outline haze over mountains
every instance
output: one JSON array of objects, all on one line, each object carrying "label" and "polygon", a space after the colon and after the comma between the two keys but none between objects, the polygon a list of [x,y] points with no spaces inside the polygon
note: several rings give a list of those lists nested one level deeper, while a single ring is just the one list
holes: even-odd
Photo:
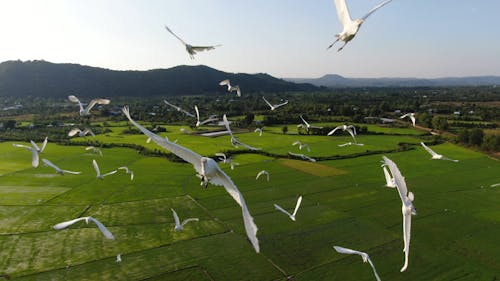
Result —
[{"label": "haze over mountains", "polygon": [[290,78],[280,79],[263,73],[253,74],[223,72],[203,65],[193,66],[182,65],[166,69],[157,69],[145,71],[119,71],[76,64],[58,64],[36,60],[34,61],[8,61],[0,63],[0,96],[16,96],[65,97],[72,93],[82,97],[122,97],[191,95],[226,93],[226,88],[218,85],[221,80],[228,79],[235,85],[240,85],[243,93],[309,92],[327,90],[325,87],[337,88],[356,87],[424,87],[457,86],[500,85],[500,76],[486,76],[455,78],[421,79],[415,78],[346,78],[339,75],[330,74],[316,79]]},{"label": "haze over mountains", "polygon": [[481,76],[459,77],[449,77],[428,79],[422,78],[348,78],[335,74],[328,74],[318,78],[283,78],[286,80],[298,83],[309,83],[317,86],[321,86],[335,88],[360,87],[435,87],[458,86],[472,86],[495,85],[500,85],[500,76]]}]

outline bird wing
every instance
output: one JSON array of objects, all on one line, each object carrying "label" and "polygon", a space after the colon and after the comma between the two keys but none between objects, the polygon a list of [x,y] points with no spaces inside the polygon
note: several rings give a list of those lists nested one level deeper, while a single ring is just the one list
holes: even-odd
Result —
[{"label": "bird wing", "polygon": [[406,117],[410,116],[410,113],[408,113],[403,115],[399,118],[402,119]]},{"label": "bird wing", "polygon": [[109,104],[110,102],[110,100],[108,99],[94,99],[90,101],[90,102],[85,110],[87,113],[97,104]]},{"label": "bird wing", "polygon": [[201,160],[202,156],[184,147],[172,142],[153,133],[142,126],[133,120],[130,115],[129,108],[124,106],[123,111],[124,113],[131,123],[135,126],[146,135],[152,139],[156,144],[166,149],[172,153],[179,157],[185,161],[193,165],[196,171],[201,171]]},{"label": "bird wing", "polygon": [[89,134],[91,134],[92,136],[96,136],[95,135],[92,130],[88,129],[90,128],[85,128],[84,132],[83,130],[84,135]]},{"label": "bird wing", "polygon": [[352,137],[355,142],[356,142],[355,135],[355,134],[352,130],[351,128],[346,128],[346,130]]},{"label": "bird wing", "polygon": [[128,167],[125,166],[119,167],[116,169],[123,170],[127,173],[129,173],[129,171]]},{"label": "bird wing", "polygon": [[304,123],[308,128],[310,125],[308,122],[306,122],[302,116],[302,115],[299,116],[300,118]]},{"label": "bird wing", "polygon": [[45,138],[40,148],[39,152],[43,152],[46,146],[48,141],[48,137],[45,137]]},{"label": "bird wing", "polygon": [[189,222],[194,221],[199,221],[199,219],[197,218],[189,218],[184,220],[183,220],[181,224],[183,226]]},{"label": "bird wing", "polygon": [[373,13],[377,10],[386,5],[387,4],[393,0],[387,0],[385,1],[384,1],[372,8],[366,15],[361,18],[364,20],[365,20]]},{"label": "bird wing", "polygon": [[355,136],[356,135],[357,135],[356,131],[356,127],[352,125],[347,126],[347,129],[351,129]]},{"label": "bird wing", "polygon": [[276,209],[286,214],[291,217],[292,215],[287,211],[280,206],[276,204],[274,204],[275,209]]},{"label": "bird wing", "polygon": [[179,218],[175,210],[171,208],[171,211],[172,209],[174,219],[176,226],[181,226]]},{"label": "bird wing", "polygon": [[258,150],[262,150],[262,148],[256,148],[246,144],[239,141],[238,140],[238,144],[239,144],[244,147],[250,150],[255,150],[253,151]]},{"label": "bird wing", "polygon": [[71,225],[79,221],[85,220],[89,217],[82,217],[80,218],[75,219],[68,221],[62,222],[55,225],[52,227],[56,230],[58,230],[66,228]]},{"label": "bird wing", "polygon": [[410,115],[410,118],[412,122],[414,127],[415,127],[416,123],[416,119],[414,115]]},{"label": "bird wing", "polygon": [[165,29],[180,41],[183,45],[187,45],[186,42],[185,42],[178,36],[167,26],[165,24]]},{"label": "bird wing", "polygon": [[421,143],[421,144],[425,150],[433,156],[438,156],[438,154],[428,147],[422,142]]},{"label": "bird wing", "polygon": [[370,265],[372,268],[374,274],[377,280],[377,281],[381,281],[381,280],[378,274],[374,265],[369,257],[368,256],[367,260]]},{"label": "bird wing", "polygon": [[77,172],[66,170],[60,170],[64,173],[75,174],[80,174],[83,172]]},{"label": "bird wing", "polygon": [[73,136],[82,131],[78,128],[75,128],[73,129],[68,132],[68,136],[72,137]]},{"label": "bird wing", "polygon": [[219,119],[217,118],[209,118],[199,123],[199,125],[203,125],[207,123],[214,122],[212,121],[216,121]]},{"label": "bird wing", "polygon": [[339,246],[334,246],[334,248],[338,253],[347,254],[353,254],[362,255],[367,253],[362,252],[347,248]]},{"label": "bird wing", "polygon": [[298,199],[293,213],[292,216],[295,216],[301,204],[302,200],[302,196],[301,195]]},{"label": "bird wing", "polygon": [[112,170],[114,171],[111,171],[107,173],[102,175],[102,177],[104,177],[114,174],[118,172],[117,170]]},{"label": "bird wing", "polygon": [[223,153],[215,153],[216,156],[222,157],[224,162],[225,162],[227,158],[225,154]]},{"label": "bird wing", "polygon": [[231,137],[231,138],[235,138],[234,137],[230,128],[228,120],[225,114],[223,116],[223,122],[225,126]]},{"label": "bird wing", "polygon": [[272,108],[273,108],[273,105],[266,100],[265,97],[262,97],[263,99],[268,105],[269,106]]},{"label": "bird wing", "polygon": [[115,239],[113,235],[101,222],[96,219],[92,217],[89,217],[89,220],[95,223],[104,236],[108,239],[113,240]]},{"label": "bird wing", "polygon": [[75,96],[73,95],[69,95],[68,98],[71,102],[78,103],[80,103],[79,99]]},{"label": "bird wing", "polygon": [[180,109],[181,111],[181,108],[172,104],[165,100],[164,99],[164,103],[174,108],[179,111]]},{"label": "bird wing", "polygon": [[335,133],[338,129],[342,128],[342,126],[337,126],[337,127],[330,131],[327,135],[329,136]]},{"label": "bird wing", "polygon": [[198,123],[200,122],[199,113],[199,111],[197,105],[194,106],[195,110]]},{"label": "bird wing", "polygon": [[222,81],[218,84],[222,86],[225,85],[229,86],[228,87],[228,91],[230,87],[230,80],[228,79],[226,79]]},{"label": "bird wing", "polygon": [[30,142],[33,148],[37,150],[38,151],[40,151],[40,149],[36,143],[32,140]]},{"label": "bird wing", "polygon": [[267,171],[263,170],[259,172],[256,177],[256,181],[261,175],[265,174],[269,175]]},{"label": "bird wing", "polygon": [[289,101],[288,100],[280,104],[275,105],[274,107],[277,108],[282,106],[288,104]]},{"label": "bird wing", "polygon": [[339,147],[343,147],[348,145],[351,143],[347,142],[349,143],[346,143],[338,145]]},{"label": "bird wing", "polygon": [[394,179],[395,184],[403,204],[407,201],[408,195],[408,191],[405,180],[395,163],[391,160],[385,156],[383,156],[383,159],[385,164],[389,169]]},{"label": "bird wing", "polygon": [[254,248],[257,253],[260,251],[259,242],[256,235],[258,229],[253,220],[253,218],[249,212],[244,199],[242,195],[238,189],[229,176],[222,171],[217,165],[217,177],[211,177],[210,182],[216,185],[223,185],[226,190],[241,207],[245,227],[247,236]]},{"label": "bird wing", "polygon": [[241,97],[241,91],[239,86],[235,86],[237,92],[237,96],[240,97]]},{"label": "bird wing", "polygon": [[217,47],[222,46],[220,45],[216,45],[212,46],[191,46],[191,48],[195,51],[203,51],[212,50],[216,48]]},{"label": "bird wing", "polygon": [[97,177],[101,176],[100,175],[100,170],[98,165],[96,161],[94,159],[92,163],[92,164],[95,171],[96,171]]},{"label": "bird wing", "polygon": [[412,214],[410,213],[408,214],[404,214],[403,217],[403,231],[404,245],[405,261],[403,266],[400,271],[402,272],[405,271],[408,265],[409,251],[410,242],[411,224],[411,218]]},{"label": "bird wing", "polygon": [[32,146],[28,146],[14,143],[13,146],[16,147],[24,148],[31,151],[33,147]]},{"label": "bird wing", "polygon": [[61,171],[61,169],[48,160],[44,158],[43,157],[42,161],[44,164],[51,167],[57,171]]},{"label": "bird wing", "polygon": [[386,166],[382,166],[386,181],[386,186],[389,187],[393,187],[392,180],[392,178]]},{"label": "bird wing", "polygon": [[346,0],[336,0],[334,1],[336,8],[338,17],[340,22],[343,26],[344,27],[350,23],[351,22],[352,22],[346,2]]}]

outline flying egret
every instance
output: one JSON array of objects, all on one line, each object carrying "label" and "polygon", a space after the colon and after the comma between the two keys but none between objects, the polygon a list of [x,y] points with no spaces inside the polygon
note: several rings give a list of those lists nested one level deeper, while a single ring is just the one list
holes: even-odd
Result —
[{"label": "flying egret", "polygon": [[256,148],[243,143],[238,140],[233,134],[231,128],[230,130],[229,122],[225,114],[223,116],[223,122],[226,128],[229,133],[231,138],[231,142],[234,147],[238,147],[240,145],[250,150],[261,150],[261,148]]},{"label": "flying egret", "polygon": [[123,112],[132,124],[149,137],[157,144],[171,152],[192,165],[201,179],[201,184],[209,185],[208,183],[224,186],[225,189],[241,207],[246,233],[249,240],[257,253],[260,251],[259,244],[256,234],[258,229],[254,222],[252,217],[247,207],[243,196],[238,189],[229,176],[222,171],[214,160],[210,158],[204,157],[182,146],[169,141],[151,132],[133,120],[130,115],[128,107],[124,107]]},{"label": "flying egret", "polygon": [[300,142],[301,141],[296,141],[292,143],[293,146],[298,145],[300,151],[301,150],[304,148],[306,148],[309,153],[310,151],[310,146],[308,144]]},{"label": "flying egret", "polygon": [[368,262],[372,268],[374,274],[377,280],[377,281],[381,281],[380,277],[379,277],[375,267],[368,255],[367,253],[354,250],[338,246],[334,246],[334,248],[338,253],[347,254],[356,254],[361,256],[364,263],[366,263]]},{"label": "flying egret", "polygon": [[428,147],[427,147],[422,141],[421,144],[426,151],[432,155],[431,159],[438,160],[446,160],[455,162],[459,162],[459,160],[456,160],[448,158],[440,154],[438,154]]},{"label": "flying egret", "polygon": [[219,118],[212,117],[212,116],[205,120],[201,122],[200,123],[199,111],[197,105],[194,106],[195,110],[197,119],[196,126],[197,127],[198,127],[207,123],[208,123],[219,120],[217,119]]},{"label": "flying egret", "polygon": [[311,162],[316,162],[316,160],[315,159],[310,157],[303,154],[299,154],[293,153],[289,151],[288,154],[293,156],[303,158],[301,159],[307,160]]},{"label": "flying egret", "polygon": [[226,156],[224,153],[215,153],[216,157],[217,155],[221,161],[225,164],[230,164],[231,170],[234,170],[234,167],[237,165],[239,165],[239,163],[234,162],[231,158],[227,157]]},{"label": "flying egret", "polygon": [[223,86],[227,86],[227,91],[230,93],[234,91],[236,91],[238,97],[241,97],[241,91],[239,85],[233,86],[230,83],[230,81],[231,80],[227,79],[220,82],[219,85]]},{"label": "flying egret", "polygon": [[338,38],[326,49],[330,49],[334,44],[340,40],[345,43],[337,50],[340,51],[345,47],[347,43],[353,39],[359,30],[361,26],[370,15],[393,0],[388,0],[384,1],[377,5],[369,11],[366,15],[359,19],[352,20],[345,0],[335,0],[334,2],[336,7],[337,13],[339,20],[343,27],[342,32],[335,35]]},{"label": "flying egret", "polygon": [[123,166],[116,169],[120,170],[124,170],[126,174],[130,174],[130,179],[133,180],[134,178],[134,172],[127,167],[125,166]]},{"label": "flying egret", "polygon": [[353,145],[362,146],[366,144],[363,143],[351,142],[347,142],[342,144],[337,144],[337,146],[344,147],[344,146]]},{"label": "flying egret", "polygon": [[39,153],[43,152],[47,144],[47,142],[48,138],[46,137],[43,142],[40,148],[32,139],[30,142],[31,146],[23,145],[14,143],[13,145],[14,147],[18,147],[26,149],[32,152],[32,167],[36,168],[37,167],[39,166]]},{"label": "flying egret", "polygon": [[287,100],[284,102],[279,104],[273,105],[268,101],[264,98],[266,97],[262,97],[263,99],[270,108],[273,111],[278,108],[287,104],[288,104],[288,100]]},{"label": "flying egret", "polygon": [[75,96],[73,95],[68,96],[68,98],[71,102],[78,103],[79,107],[80,107],[79,114],[82,116],[88,116],[90,115],[90,111],[94,106],[98,104],[101,105],[106,105],[110,103],[110,100],[108,99],[102,99],[100,98],[92,99],[86,108],[84,109],[82,104],[79,99]]},{"label": "flying egret", "polygon": [[416,210],[413,204],[414,198],[414,194],[408,191],[405,180],[395,163],[391,160],[385,156],[383,156],[384,163],[389,169],[394,178],[394,181],[402,202],[403,228],[404,249],[403,250],[405,254],[405,261],[403,267],[401,268],[401,272],[405,271],[407,268],[409,260],[410,234],[411,232],[411,219],[412,215],[416,215]]},{"label": "flying egret", "polygon": [[256,176],[256,181],[260,176],[265,174],[267,177],[267,181],[269,181],[269,176],[270,178],[269,172],[268,172],[264,170],[263,170],[259,172],[258,173]]},{"label": "flying egret", "polygon": [[329,136],[330,136],[336,132],[338,130],[347,131],[352,137],[355,143],[356,141],[355,137],[356,135],[356,131],[355,126],[351,125],[347,125],[345,124],[336,127],[327,134]]},{"label": "flying egret", "polygon": [[79,137],[83,137],[87,135],[88,134],[92,135],[90,136],[95,136],[91,129],[87,128],[86,127],[83,131],[78,128],[74,128],[68,132],[68,136],[70,136],[71,137],[76,135],[77,133]]},{"label": "flying egret", "polygon": [[87,151],[91,150],[93,152],[91,153],[97,154],[101,156],[103,156],[101,149],[98,148],[93,146],[88,146],[84,149]]},{"label": "flying egret", "polygon": [[52,227],[56,230],[59,230],[64,229],[79,221],[85,220],[86,223],[89,224],[89,221],[94,222],[102,233],[107,239],[113,240],[115,239],[113,235],[101,222],[96,219],[92,217],[88,216],[89,217],[82,217],[68,221],[56,224]]},{"label": "flying egret", "polygon": [[183,230],[184,225],[188,223],[188,222],[195,221],[199,221],[199,219],[197,218],[189,218],[182,221],[182,223],[181,223],[177,214],[175,210],[171,208],[175,222],[175,226],[174,229],[175,231],[179,231]]},{"label": "flying egret", "polygon": [[220,46],[222,45],[206,46],[193,46],[185,42],[178,36],[167,26],[165,24],[165,29],[180,41],[185,47],[191,59],[194,59],[194,56],[197,52],[211,50],[215,49],[215,48]]},{"label": "flying egret", "polygon": [[81,172],[77,172],[66,170],[61,169],[57,166],[53,164],[53,163],[46,159],[42,159],[42,162],[44,162],[45,166],[49,166],[56,170],[56,173],[63,175],[66,173],[73,174],[81,174]]},{"label": "flying egret", "polygon": [[253,131],[257,133],[258,131],[260,137],[261,135],[262,137],[263,129],[263,128],[257,128]]},{"label": "flying egret", "polygon": [[312,128],[321,129],[324,127],[315,126],[311,125],[304,119],[302,115],[299,116],[302,121],[305,124],[301,124],[297,125],[298,129],[299,127],[304,128],[305,125],[305,128],[306,132],[310,132],[308,131]]},{"label": "flying egret", "polygon": [[122,262],[121,255],[122,254],[118,254],[116,257],[116,263],[121,263]]},{"label": "flying egret", "polygon": [[416,114],[414,113],[408,113],[403,115],[399,118],[402,119],[408,117],[410,118],[414,128],[416,125]]},{"label": "flying egret", "polygon": [[114,170],[105,174],[103,174],[101,175],[99,167],[96,161],[97,160],[93,160],[92,165],[93,163],[93,167],[96,172],[97,175],[96,176],[97,179],[104,179],[104,177],[117,173],[117,170]]},{"label": "flying egret", "polygon": [[195,117],[195,115],[183,109],[178,106],[176,106],[172,104],[165,100],[164,99],[164,103],[172,107],[178,111],[181,112],[190,117]]},{"label": "flying egret", "polygon": [[385,181],[385,186],[392,188],[395,188],[396,186],[396,181],[395,183],[394,179],[389,172],[389,170],[387,170],[387,166],[386,165],[382,165],[382,170],[384,171]]},{"label": "flying egret", "polygon": [[275,209],[276,209],[288,215],[292,221],[296,221],[295,217],[300,206],[302,201],[302,196],[299,196],[298,200],[297,198],[297,202],[294,210],[292,214],[285,210],[280,206],[276,204],[274,204]]}]

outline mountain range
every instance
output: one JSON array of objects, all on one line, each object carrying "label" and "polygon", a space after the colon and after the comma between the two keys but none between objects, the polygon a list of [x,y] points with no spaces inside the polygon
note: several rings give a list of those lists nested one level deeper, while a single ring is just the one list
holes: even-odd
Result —
[{"label": "mountain range", "polygon": [[464,86],[475,86],[500,85],[500,76],[481,76],[459,77],[450,77],[426,79],[424,78],[348,78],[335,74],[328,74],[318,78],[285,78],[285,80],[297,83],[309,83],[319,87],[320,86],[335,88],[362,87],[431,87]]},{"label": "mountain range", "polygon": [[238,84],[241,88],[243,93],[262,92],[272,92],[317,91],[318,87],[309,84],[295,83],[276,78],[264,73],[252,74],[223,72],[203,65],[193,66],[182,65],[166,69],[157,69],[145,71],[119,71],[76,64],[58,64],[40,60],[33,61],[8,61],[0,63],[0,96],[19,96],[65,97],[71,94],[84,97],[110,97],[123,96],[127,97],[152,96],[193,95],[217,93],[225,93],[227,88],[218,84],[225,79],[230,79],[232,84]]}]

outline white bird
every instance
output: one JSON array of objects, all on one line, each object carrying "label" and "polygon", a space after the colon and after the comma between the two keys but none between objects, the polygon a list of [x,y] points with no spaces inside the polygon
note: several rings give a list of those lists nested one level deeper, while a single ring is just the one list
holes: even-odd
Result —
[{"label": "white bird", "polygon": [[238,147],[240,145],[250,150],[261,150],[261,148],[256,148],[249,145],[243,143],[238,140],[233,134],[230,128],[228,119],[227,118],[225,114],[223,116],[223,122],[226,128],[229,133],[231,138],[231,142],[234,147]]},{"label": "white bird", "polygon": [[73,174],[81,174],[81,172],[77,172],[66,170],[61,169],[57,166],[53,164],[53,163],[46,159],[42,159],[42,163],[43,161],[46,166],[49,166],[56,170],[56,173],[63,175],[66,173]]},{"label": "white bird", "polygon": [[311,162],[316,162],[316,160],[315,159],[310,157],[303,154],[295,154],[297,153],[288,152],[288,154],[293,156],[303,158],[301,159],[307,160]]},{"label": "white bird", "polygon": [[195,115],[185,110],[184,110],[178,106],[176,106],[172,104],[165,100],[164,99],[164,103],[172,107],[178,111],[183,113],[190,117],[195,117]]},{"label": "white bird", "polygon": [[121,255],[122,254],[118,254],[116,257],[116,261],[117,263],[121,263],[122,262]]},{"label": "white bird", "polygon": [[308,133],[311,128],[321,129],[324,127],[314,126],[309,124],[302,116],[301,114],[300,116],[299,116],[302,121],[305,124],[301,124],[297,125],[298,129],[299,127],[303,128],[305,125],[305,129]]},{"label": "white bird", "polygon": [[366,15],[359,19],[352,20],[345,0],[334,0],[339,20],[343,27],[342,32],[335,35],[338,38],[326,49],[330,49],[334,44],[340,40],[345,43],[337,50],[340,51],[345,47],[347,43],[353,39],[359,30],[361,26],[370,15],[393,0],[388,0],[384,1],[377,5],[369,11]]},{"label": "white bird", "polygon": [[261,135],[262,137],[263,129],[263,128],[257,128],[253,131],[257,133],[258,131],[260,137]]},{"label": "white bird", "polygon": [[337,146],[341,147],[353,145],[360,146],[364,146],[364,144],[360,143],[346,142],[348,143],[341,144]]},{"label": "white bird", "polygon": [[134,172],[127,167],[125,166],[123,166],[116,169],[121,170],[123,170],[127,173],[125,174],[130,174],[130,179],[133,180],[134,178]]},{"label": "white bird", "polygon": [[297,198],[297,202],[294,210],[292,214],[285,210],[280,206],[276,204],[274,204],[275,209],[276,209],[288,215],[292,221],[296,221],[295,217],[300,206],[302,201],[302,196],[299,196],[298,200]]},{"label": "white bird", "polygon": [[188,222],[195,221],[199,221],[199,219],[197,218],[189,218],[182,221],[182,223],[181,224],[178,216],[175,210],[171,208],[175,222],[175,225],[174,229],[175,231],[179,231],[183,230],[184,225],[188,223]]},{"label": "white bird", "polygon": [[426,151],[432,155],[431,159],[438,160],[446,160],[455,162],[459,162],[459,160],[456,160],[448,158],[440,154],[438,154],[428,147],[427,147],[422,141],[421,144]]},{"label": "white bird", "polygon": [[408,117],[411,119],[411,120],[414,128],[416,125],[416,114],[414,113],[408,113],[403,115],[399,118],[402,119]]},{"label": "white bird", "polygon": [[239,85],[233,86],[230,84],[230,80],[228,79],[227,79],[220,82],[219,85],[224,86],[224,85],[227,86],[227,91],[231,93],[231,92],[236,91],[238,97],[241,97],[241,91]]},{"label": "white bird", "polygon": [[337,127],[330,131],[327,135],[330,136],[336,132],[338,130],[347,131],[352,137],[355,143],[356,141],[355,137],[356,135],[356,131],[355,126],[351,125],[344,125],[346,124],[338,126]]},{"label": "white bird", "polygon": [[405,271],[407,268],[409,260],[409,254],[411,227],[411,219],[412,215],[416,215],[416,210],[413,204],[414,198],[414,194],[408,191],[405,180],[395,163],[387,157],[383,156],[384,163],[389,169],[394,178],[394,181],[402,202],[403,228],[404,249],[403,250],[405,254],[405,261],[403,267],[401,268],[401,272]]},{"label": "white bird", "polygon": [[296,141],[292,143],[293,146],[297,145],[299,146],[299,150],[303,150],[301,149],[306,148],[309,153],[310,151],[310,146],[308,144],[300,142],[301,141]]},{"label": "white bird", "polygon": [[396,186],[394,178],[391,176],[388,170],[386,165],[382,165],[383,170],[386,181],[386,187],[395,188]]},{"label": "white bird", "polygon": [[88,216],[89,217],[83,217],[64,222],[55,225],[52,227],[56,230],[59,230],[64,229],[79,221],[85,220],[85,221],[88,225],[90,220],[95,223],[104,236],[108,239],[113,240],[115,239],[113,235],[101,222],[96,219],[92,217]]},{"label": "white bird", "polygon": [[197,52],[211,50],[216,49],[214,48],[218,47],[222,45],[206,46],[193,46],[185,42],[178,36],[172,31],[171,31],[169,27],[165,25],[165,29],[180,41],[185,47],[191,59],[194,59],[194,56]]},{"label": "white bird", "polygon": [[18,147],[26,149],[32,152],[32,167],[36,168],[39,164],[39,153],[43,152],[43,151],[45,148],[46,147],[48,138],[46,137],[43,142],[40,148],[34,141],[30,140],[31,146],[23,145],[14,143],[13,145],[14,147]]},{"label": "white bird", "polygon": [[83,137],[87,135],[88,134],[92,135],[90,136],[95,136],[91,129],[87,128],[86,127],[83,131],[78,128],[74,128],[68,132],[68,136],[70,136],[71,137],[76,135],[77,133],[79,137]]},{"label": "white bird", "polygon": [[237,165],[239,165],[239,163],[235,162],[230,158],[227,158],[225,154],[223,153],[215,153],[215,155],[219,157],[220,161],[221,159],[224,164],[230,164],[231,170],[234,170],[234,167]]},{"label": "white bird", "polygon": [[195,110],[197,119],[196,127],[198,127],[207,123],[213,122],[218,120],[219,119],[213,116],[212,116],[205,120],[201,122],[200,123],[199,111],[197,105],[194,106]]},{"label": "white bird", "polygon": [[153,140],[155,143],[171,152],[192,165],[201,179],[201,184],[205,184],[206,187],[210,183],[217,185],[222,185],[225,189],[241,207],[246,232],[247,236],[256,252],[260,252],[259,242],[256,235],[258,229],[253,220],[253,218],[248,210],[243,196],[238,189],[229,176],[222,171],[214,160],[210,158],[204,157],[182,146],[169,141],[151,132],[133,120],[130,115],[128,107],[124,107],[123,112],[132,124]]},{"label": "white bird", "polygon": [[264,98],[266,97],[262,97],[264,101],[265,101],[272,111],[273,111],[278,108],[287,104],[288,102],[288,100],[287,100],[284,102],[280,104],[273,105],[268,101]]},{"label": "white bird", "polygon": [[97,160],[93,160],[92,164],[93,164],[94,169],[96,172],[96,178],[100,179],[104,179],[104,177],[117,173],[117,170],[114,170],[105,174],[103,174],[101,175],[99,167],[96,161]]},{"label": "white bird", "polygon": [[367,253],[354,250],[338,246],[334,246],[334,248],[338,253],[347,254],[356,254],[361,256],[364,263],[368,262],[372,268],[372,269],[377,280],[377,281],[381,281],[380,277],[379,277],[375,267],[368,255]]},{"label": "white bird", "polygon": [[68,98],[71,102],[78,103],[79,107],[80,107],[79,114],[82,116],[86,116],[90,115],[90,111],[94,106],[98,104],[101,105],[106,105],[110,103],[110,100],[108,99],[102,99],[100,98],[92,99],[85,109],[80,101],[76,96],[72,95],[68,96]]},{"label": "white bird", "polygon": [[87,151],[91,150],[93,152],[91,153],[97,154],[101,156],[103,156],[101,149],[98,148],[93,146],[88,146],[84,149]]},{"label": "white bird", "polygon": [[268,172],[264,170],[260,171],[256,176],[256,181],[260,176],[265,174],[267,177],[267,181],[269,181],[269,176],[270,178],[269,172]]}]

